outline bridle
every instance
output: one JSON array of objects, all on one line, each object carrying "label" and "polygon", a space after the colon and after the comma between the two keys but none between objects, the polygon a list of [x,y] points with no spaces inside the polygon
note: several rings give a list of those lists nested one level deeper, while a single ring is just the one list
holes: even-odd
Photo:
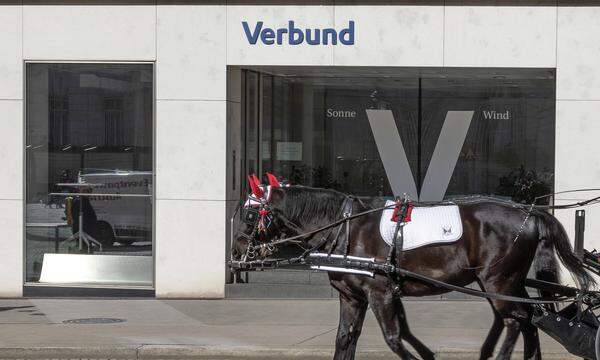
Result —
[{"label": "bridle", "polygon": [[[242,237],[246,239],[248,244],[241,260],[245,261],[254,259],[259,251],[266,256],[273,254],[277,251],[277,247],[273,240],[262,244],[259,240],[260,234],[267,234],[269,230],[274,224],[274,219],[273,210],[271,206],[271,197],[275,188],[286,187],[290,185],[280,183],[273,174],[267,173],[269,181],[269,185],[262,185],[257,177],[253,174],[247,177],[252,191],[247,197],[245,202],[241,206],[241,211],[242,221],[249,226],[251,232],[242,232],[238,234]],[[282,220],[288,227],[297,232],[303,231],[300,228],[287,218],[281,216]],[[233,230],[232,232],[232,242],[233,240]]]},{"label": "bridle", "polygon": [[[271,210],[267,202],[260,198],[250,195],[249,195],[246,202],[242,207],[241,211],[242,221],[251,228],[250,232],[240,232],[239,235],[244,238],[245,238],[248,244],[245,252],[242,258],[243,261],[251,260],[255,258],[258,250],[260,248],[258,238],[261,233],[266,233],[271,226],[273,222]],[[268,252],[274,252],[276,248],[272,247],[268,247]],[[249,205],[250,202],[258,203],[258,205]]]},{"label": "bridle", "polygon": [[[242,237],[245,238],[248,244],[241,261],[251,260],[256,258],[257,253],[267,256],[271,255],[277,252],[279,246],[288,243],[294,244],[300,247],[305,252],[308,250],[301,245],[304,243],[303,239],[322,231],[327,230],[330,226],[310,232],[306,232],[299,226],[282,214],[278,212],[278,220],[288,229],[297,234],[290,237],[285,236],[279,237],[275,236],[270,241],[263,242],[258,239],[263,234],[267,234],[271,228],[275,225],[273,208],[269,202],[270,198],[258,198],[252,194],[249,194],[245,203],[241,207],[242,222],[249,225],[250,231],[237,233]],[[287,231],[282,231],[283,234],[287,234]],[[249,206],[249,202],[254,203]]]}]

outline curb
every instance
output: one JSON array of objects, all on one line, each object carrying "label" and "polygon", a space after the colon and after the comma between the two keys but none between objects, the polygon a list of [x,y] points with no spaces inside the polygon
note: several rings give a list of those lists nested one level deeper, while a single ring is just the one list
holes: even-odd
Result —
[{"label": "curb", "polygon": [[[330,360],[333,356],[333,348],[283,348],[261,347],[231,346],[164,345],[141,345],[137,346],[74,347],[34,347],[12,348],[0,348],[0,359],[84,359],[88,360],[97,359],[121,359],[125,360],[152,359],[199,359],[224,360],[247,359],[256,360],[260,359],[297,360]],[[443,360],[470,360],[479,358],[479,351],[471,349],[441,348],[436,351],[436,359]],[[379,349],[357,350],[357,360],[379,360],[396,358],[388,349]],[[544,359],[579,359],[565,352],[555,353],[543,352]],[[522,351],[515,351],[513,357],[523,358]]]},{"label": "curb", "polygon": [[109,346],[105,347],[26,347],[0,348],[0,359],[54,359],[67,358],[71,359],[82,358],[88,358],[92,359],[97,358],[132,359],[137,359],[137,354],[139,347],[135,346],[125,347],[120,347]]}]

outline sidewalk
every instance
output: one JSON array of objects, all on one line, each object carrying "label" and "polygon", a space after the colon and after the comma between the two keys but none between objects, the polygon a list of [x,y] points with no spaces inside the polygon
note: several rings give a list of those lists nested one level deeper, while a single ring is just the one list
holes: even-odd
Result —
[{"label": "sidewalk", "polygon": [[[206,359],[331,359],[338,319],[338,300],[134,300],[31,299],[27,300],[0,300],[0,359],[22,358],[151,359],[183,358]],[[423,301],[407,300],[406,307],[409,321],[415,334],[438,354],[438,359],[477,359],[479,349],[491,324],[491,311],[486,301]],[[396,359],[387,348],[375,319],[369,310],[358,346],[358,359]],[[546,359],[572,359],[559,344],[542,333],[542,348]],[[104,323],[82,324],[82,319],[101,318]],[[520,341],[514,358],[522,358]]]}]

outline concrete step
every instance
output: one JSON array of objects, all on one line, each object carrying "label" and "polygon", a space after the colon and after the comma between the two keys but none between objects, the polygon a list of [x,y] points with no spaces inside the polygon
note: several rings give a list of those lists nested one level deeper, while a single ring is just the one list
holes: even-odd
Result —
[{"label": "concrete step", "polygon": [[[319,272],[314,272],[286,270],[287,271],[275,271],[255,272],[249,273],[249,283],[226,284],[225,289],[225,294],[226,298],[235,299],[326,299],[339,297],[336,291],[329,285],[326,274]],[[456,292],[450,292],[445,294],[420,297],[416,298],[406,297],[406,300],[476,300],[483,301],[483,299]],[[473,284],[468,287],[478,289]],[[312,284],[310,276],[314,276],[313,282]],[[325,278],[321,277],[325,274]]]},{"label": "concrete step", "polygon": [[337,298],[337,292],[331,286],[327,285],[293,284],[265,284],[257,283],[241,284],[226,284],[225,289],[225,294],[226,298],[239,299],[322,299]]},{"label": "concrete step", "polygon": [[253,284],[257,283],[262,284],[286,284],[301,285],[299,284],[308,285],[328,285],[329,283],[327,273],[318,271],[296,270],[271,270],[267,271],[256,271],[248,273],[248,283]]}]

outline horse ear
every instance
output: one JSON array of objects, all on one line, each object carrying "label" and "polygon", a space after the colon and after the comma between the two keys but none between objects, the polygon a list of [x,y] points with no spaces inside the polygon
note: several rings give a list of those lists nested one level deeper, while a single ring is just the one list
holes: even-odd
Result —
[{"label": "horse ear", "polygon": [[253,175],[248,175],[248,182],[253,195],[257,197],[263,197],[264,193],[262,189],[260,187],[260,182],[256,176],[257,175],[251,174]]},{"label": "horse ear", "polygon": [[277,188],[281,187],[281,185],[277,179],[276,176],[271,173],[267,172],[266,175],[268,179],[270,187]]},{"label": "horse ear", "polygon": [[[259,189],[262,184],[260,179],[254,174],[252,174],[252,178],[254,182],[254,183]],[[262,189],[261,190],[262,192]]]}]

